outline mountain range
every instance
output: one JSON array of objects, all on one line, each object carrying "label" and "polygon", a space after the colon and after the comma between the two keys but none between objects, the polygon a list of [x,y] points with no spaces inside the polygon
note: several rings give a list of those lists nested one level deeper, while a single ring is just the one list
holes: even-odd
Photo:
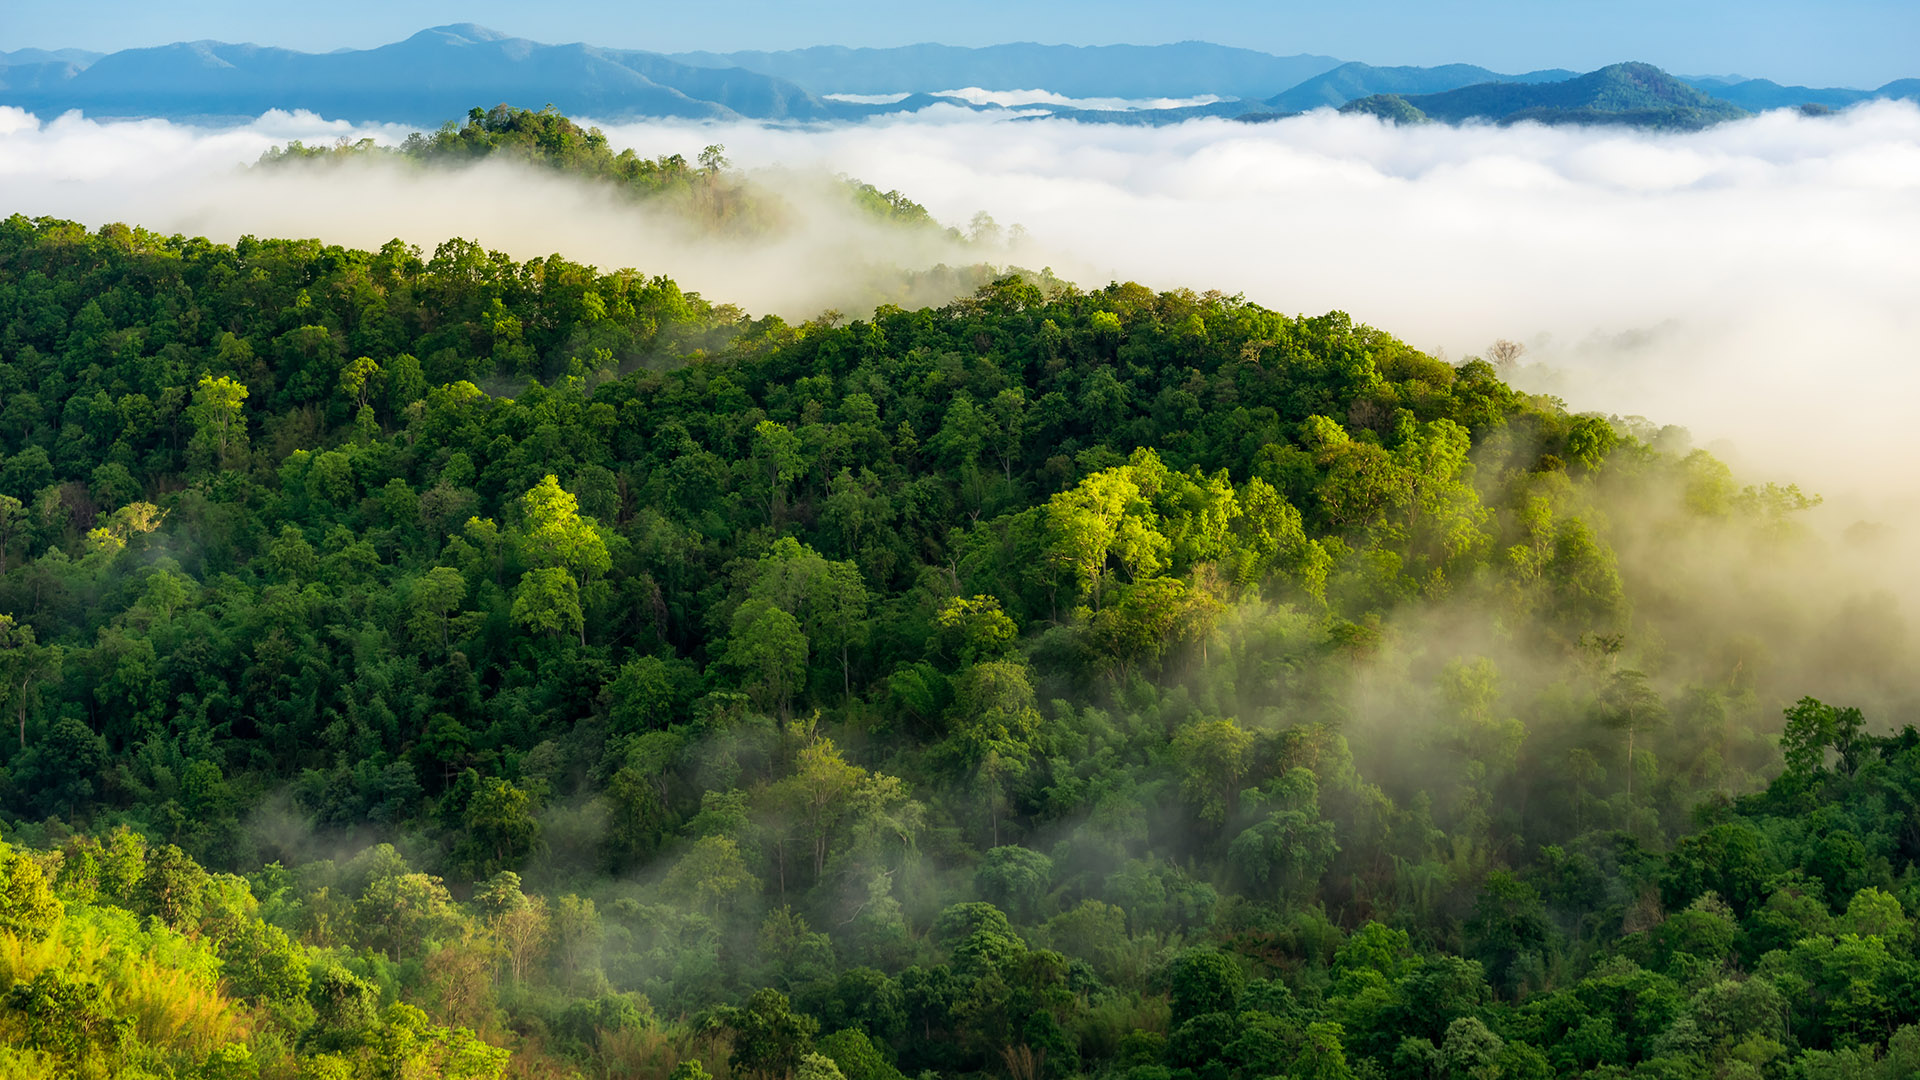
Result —
[{"label": "mountain range", "polygon": [[1866,100],[1885,99],[1915,99],[1920,96],[1920,79],[1897,80],[1872,91],[1849,88],[1812,88],[1794,85],[1782,85],[1764,78],[1731,80],[1708,77],[1684,79],[1690,84],[1714,97],[1730,102],[1751,111],[1814,105],[1832,108],[1843,108]]},{"label": "mountain range", "polygon": [[[1323,107],[1344,107],[1405,119],[1585,122],[1692,127],[1763,109],[1809,105],[1839,108],[1872,98],[1920,96],[1920,80],[1902,80],[1874,90],[1782,86],[1764,79],[1676,78],[1646,65],[1619,65],[1583,76],[1559,68],[1509,75],[1474,66],[1380,67],[1309,54],[1282,56],[1197,42],[1164,45],[1083,47],[1013,44],[978,48],[927,45],[882,49],[820,47],[777,52],[663,54],[576,44],[544,44],[466,23],[428,29],[389,46],[318,54],[258,45],[197,41],[102,54],[73,49],[0,52],[0,102],[47,116],[78,109],[95,116],[151,116],[195,120],[251,118],[271,109],[305,109],[329,118],[434,126],[479,104],[555,105],[567,113],[610,120],[650,117],[807,123],[852,120],[946,104],[990,111],[1001,107],[953,96],[958,89],[1043,90],[1080,101],[1020,106],[1021,112],[1092,121],[1161,124],[1205,116],[1264,120]],[[1122,99],[1160,107],[1116,108],[1093,98]]]},{"label": "mountain range", "polygon": [[607,49],[581,44],[545,45],[466,24],[428,29],[400,42],[372,49],[313,54],[284,49],[204,41],[128,50],[105,55],[82,67],[70,61],[50,60],[0,67],[0,101],[43,113],[78,108],[94,116],[253,117],[270,108],[309,110],[327,117],[433,125],[483,102],[554,102],[570,112],[606,117],[647,116],[700,119],[826,120],[846,116],[847,107],[828,103],[793,83],[737,68],[695,67],[655,53]]},{"label": "mountain range", "polygon": [[1322,107],[1339,107],[1350,101],[1378,94],[1421,94],[1436,93],[1482,83],[1539,83],[1571,79],[1579,73],[1568,70],[1550,69],[1518,75],[1504,75],[1473,65],[1455,64],[1432,67],[1379,67],[1352,61],[1309,78],[1283,92],[1264,99],[1263,104],[1279,111],[1296,112]]}]

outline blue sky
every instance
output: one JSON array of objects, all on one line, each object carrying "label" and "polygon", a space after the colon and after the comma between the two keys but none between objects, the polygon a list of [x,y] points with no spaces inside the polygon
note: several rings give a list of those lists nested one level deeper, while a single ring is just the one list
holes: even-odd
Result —
[{"label": "blue sky", "polygon": [[1913,0],[1436,0],[1217,0],[1183,3],[1130,0],[980,0],[957,6],[859,0],[829,4],[776,0],[529,2],[522,0],[334,0],[324,4],[284,4],[254,0],[0,0],[0,48],[75,46],[106,50],[200,38],[255,42],[317,51],[384,44],[431,25],[469,21],[544,41],[573,41],[656,50],[782,48],[819,44],[888,46],[924,41],[977,45],[1023,40],[1073,44],[1144,43],[1199,39],[1281,53],[1313,52],[1380,64],[1469,62],[1507,71],[1559,66],[1583,70],[1626,59],[1644,60],[1685,74],[1739,73],[1798,83],[1873,86],[1898,77],[1920,76],[1920,2]]}]

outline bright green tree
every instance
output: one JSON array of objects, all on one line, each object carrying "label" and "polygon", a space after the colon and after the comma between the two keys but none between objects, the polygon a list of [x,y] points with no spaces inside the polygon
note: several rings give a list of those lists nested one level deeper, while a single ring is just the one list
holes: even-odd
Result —
[{"label": "bright green tree", "polygon": [[191,447],[198,459],[207,467],[221,469],[243,466],[248,452],[247,424],[242,407],[249,394],[246,386],[230,377],[209,375],[201,376],[186,414],[194,432]]}]

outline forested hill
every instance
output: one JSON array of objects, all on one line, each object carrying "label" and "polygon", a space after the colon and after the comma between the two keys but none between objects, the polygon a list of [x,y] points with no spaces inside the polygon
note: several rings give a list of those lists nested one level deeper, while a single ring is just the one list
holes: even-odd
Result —
[{"label": "forested hill", "polygon": [[[1512,389],[1486,360],[1449,364],[1339,314],[1289,318],[1229,295],[999,282],[946,307],[792,325],[689,296],[666,279],[545,259],[520,264],[462,242],[370,252],[252,237],[234,245],[14,216],[0,224],[0,679],[7,849],[0,851],[0,1062],[14,1076],[872,1078],[1767,1077],[1910,1076],[1920,1052],[1920,970],[1914,958],[1916,734],[1875,735],[1914,700],[1898,610],[1835,586],[1794,488],[1746,487],[1674,428],[1582,415]],[[1800,698],[1840,691],[1866,714]]]},{"label": "forested hill", "polygon": [[[538,112],[503,104],[487,109],[476,106],[466,112],[464,123],[448,120],[432,133],[413,132],[398,146],[383,146],[370,139],[307,147],[298,140],[268,149],[258,164],[267,168],[371,159],[397,160],[424,167],[454,168],[492,159],[504,159],[541,167],[591,182],[611,185],[632,198],[666,205],[703,231],[754,235],[781,227],[788,212],[779,195],[732,170],[723,145],[707,145],[693,162],[682,153],[643,158],[629,148],[615,153],[599,128],[584,128],[549,105]],[[870,185],[842,175],[831,184],[851,206],[882,222],[941,231],[926,209],[895,189],[883,193]],[[947,229],[948,239],[961,241],[959,230]]]},{"label": "forested hill", "polygon": [[1549,124],[1616,124],[1663,130],[1697,130],[1747,115],[1746,111],[1644,63],[1616,64],[1569,80],[1539,83],[1487,83],[1434,93],[1361,99],[1344,105],[1342,110],[1391,115],[1411,108],[1416,116],[1451,123],[1479,120],[1508,124],[1526,121]]}]

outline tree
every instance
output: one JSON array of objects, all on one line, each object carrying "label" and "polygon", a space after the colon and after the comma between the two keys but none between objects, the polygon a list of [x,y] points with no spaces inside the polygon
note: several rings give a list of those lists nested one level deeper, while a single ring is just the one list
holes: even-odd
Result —
[{"label": "tree", "polygon": [[0,843],[0,930],[30,941],[44,940],[59,923],[64,913],[64,905],[56,896],[40,865],[27,853]]},{"label": "tree", "polygon": [[500,945],[489,936],[477,933],[470,925],[462,928],[458,937],[441,942],[427,954],[424,965],[428,983],[437,999],[437,1020],[448,1025],[476,1026],[488,1019],[493,1007],[493,975]]},{"label": "tree", "polygon": [[510,616],[514,622],[532,631],[548,633],[558,638],[570,631],[577,634],[580,645],[586,645],[585,617],[581,607],[577,582],[567,570],[557,567],[533,569],[524,575],[515,591]]},{"label": "tree", "polygon": [[832,1060],[845,1080],[903,1080],[902,1075],[864,1031],[854,1028],[843,1028],[816,1040],[816,1051]]},{"label": "tree", "polygon": [[18,730],[19,744],[23,751],[27,745],[27,720],[30,707],[38,698],[37,690],[40,683],[54,675],[61,655],[58,647],[48,648],[37,644],[32,626],[21,625],[10,615],[0,614],[0,689],[13,707]]},{"label": "tree", "polygon": [[990,596],[978,595],[970,598],[956,597],[947,601],[935,618],[938,640],[944,652],[964,665],[1005,658],[1018,640],[1018,626],[1002,609],[999,600]]},{"label": "tree", "polygon": [[383,372],[378,362],[363,356],[347,363],[341,370],[340,387],[357,410],[367,406],[370,395],[376,392],[383,379]]},{"label": "tree", "polygon": [[758,563],[756,577],[748,592],[749,599],[768,601],[794,617],[810,643],[839,652],[843,676],[843,694],[851,694],[851,657],[854,648],[864,639],[869,596],[860,572],[855,563],[830,561],[790,537],[781,537]]},{"label": "tree", "polygon": [[705,836],[695,841],[669,872],[666,879],[667,888],[717,919],[721,913],[742,891],[758,886],[740,853],[738,843],[730,836]]},{"label": "tree", "polygon": [[611,567],[611,556],[597,523],[580,515],[577,498],[560,486],[556,476],[548,474],[520,500],[523,524],[514,537],[522,554],[532,566],[564,569],[582,590]]},{"label": "tree", "polygon": [[597,577],[609,571],[612,559],[596,522],[579,515],[577,499],[559,485],[556,476],[549,474],[520,500],[522,526],[514,535],[515,543],[533,569],[524,575],[515,595],[512,618],[532,630],[560,634],[569,629],[576,631],[580,645],[586,645],[584,598]]},{"label": "tree", "polygon": [[1130,466],[1096,473],[1069,490],[1054,495],[1047,504],[1045,517],[1051,562],[1074,577],[1082,595],[1089,596],[1096,612],[1101,606],[1101,586],[1110,560],[1116,561],[1133,580],[1159,574],[1171,552],[1171,542],[1156,529],[1156,517],[1138,481],[1136,468]]},{"label": "tree", "polygon": [[363,942],[395,959],[420,956],[429,940],[455,923],[459,917],[443,879],[423,873],[401,873],[381,875],[369,883],[354,904],[353,917]]},{"label": "tree", "polygon": [[760,421],[755,428],[752,443],[752,455],[765,485],[769,521],[776,529],[780,526],[787,492],[791,485],[805,474],[807,466],[798,441],[790,428],[773,421]]},{"label": "tree", "polygon": [[1535,888],[1503,869],[1489,874],[1465,928],[1470,952],[1480,959],[1494,986],[1510,994],[1518,992],[1529,970],[1543,971],[1550,937],[1545,908]]},{"label": "tree", "polygon": [[1050,886],[1053,872],[1053,861],[1044,854],[1022,846],[1011,845],[992,848],[986,854],[974,875],[975,887],[986,900],[1024,920],[1034,920],[1039,914],[1040,905]]},{"label": "tree", "polygon": [[1034,694],[1025,665],[1015,661],[992,661],[973,665],[956,682],[947,750],[961,770],[982,782],[982,791],[986,795],[993,842],[998,847],[1000,821],[1005,806],[1007,781],[1024,773],[1040,731],[1041,718],[1034,704]]},{"label": "tree", "polygon": [[138,888],[144,910],[168,926],[184,932],[194,929],[200,916],[203,892],[209,877],[198,863],[175,845],[169,844],[149,851],[145,872]]},{"label": "tree", "polygon": [[1396,492],[1393,500],[1404,507],[1406,541],[1411,552],[1436,568],[1451,564],[1485,543],[1482,527],[1488,517],[1472,484],[1472,467],[1467,458],[1471,447],[1471,433],[1452,420],[1443,418],[1405,430],[1399,446],[1393,451],[1393,462],[1404,490]]},{"label": "tree", "polygon": [[1501,1064],[1506,1050],[1505,1041],[1487,1027],[1483,1021],[1474,1017],[1461,1017],[1450,1022],[1439,1050],[1439,1061],[1447,1076],[1464,1080],[1493,1080],[1501,1075]]},{"label": "tree", "polygon": [[1303,439],[1321,473],[1316,492],[1320,519],[1325,524],[1343,532],[1369,530],[1384,523],[1389,509],[1407,503],[1408,483],[1404,472],[1390,452],[1373,443],[1354,440],[1338,423],[1324,416],[1309,416],[1304,426]]},{"label": "tree", "polygon": [[1843,773],[1851,776],[1857,765],[1860,735],[1864,727],[1864,718],[1857,708],[1837,709],[1811,697],[1806,697],[1785,710],[1786,723],[1780,739],[1787,775],[1803,781],[1810,779],[1827,767],[1827,751],[1836,750]]},{"label": "tree", "polygon": [[1018,660],[979,662],[962,673],[954,688],[953,737],[964,762],[976,764],[989,753],[996,752],[1022,760],[1032,752],[1032,744],[1039,732],[1040,720],[1027,667]]},{"label": "tree", "polygon": [[1588,472],[1597,471],[1617,444],[1618,437],[1611,425],[1604,418],[1595,416],[1574,417],[1567,436],[1566,445],[1568,459],[1580,463]]},{"label": "tree", "polygon": [[993,422],[978,407],[971,396],[963,391],[955,395],[947,409],[940,428],[928,441],[927,446],[947,468],[958,474],[964,475],[973,472],[993,433]]},{"label": "tree", "polygon": [[1347,1062],[1344,1045],[1345,1032],[1339,1023],[1317,1022],[1307,1025],[1302,1047],[1287,1074],[1289,1080],[1351,1080],[1356,1075]]},{"label": "tree", "polygon": [[534,816],[532,800],[527,792],[497,776],[485,779],[470,798],[463,817],[464,833],[455,850],[455,857],[476,880],[519,865],[540,845],[541,826]]},{"label": "tree", "polygon": [[1566,761],[1568,774],[1574,782],[1575,818],[1576,832],[1584,832],[1584,816],[1588,795],[1587,790],[1590,785],[1603,781],[1606,773],[1590,750],[1576,747],[1567,752]]},{"label": "tree", "polygon": [[656,656],[645,656],[626,662],[606,691],[610,701],[610,715],[617,733],[637,733],[665,728],[696,691],[698,672],[683,661],[668,661]]},{"label": "tree", "polygon": [[1599,699],[1599,716],[1602,724],[1610,729],[1624,733],[1626,737],[1626,795],[1631,801],[1633,775],[1635,768],[1635,743],[1638,735],[1662,722],[1665,716],[1664,705],[1658,691],[1649,685],[1646,675],[1638,670],[1625,669],[1614,673],[1603,688]]},{"label": "tree", "polygon": [[466,1029],[434,1026],[423,1011],[399,1001],[382,1012],[379,1024],[370,1034],[373,1075],[401,1077],[436,1076],[451,1080],[499,1080],[504,1077],[511,1053],[507,1050],[490,1046]]},{"label": "tree", "polygon": [[1234,577],[1242,585],[1256,585],[1275,571],[1286,574],[1301,591],[1316,601],[1324,601],[1326,583],[1332,560],[1320,542],[1307,538],[1301,513],[1264,479],[1257,476],[1249,480],[1237,496],[1241,514],[1232,520],[1242,554],[1236,559]]},{"label": "tree", "polygon": [[[812,1038],[818,1028],[817,1020],[793,1010],[789,999],[777,990],[761,989],[751,995],[743,1007],[720,1007],[710,1015],[705,1026],[729,1035],[732,1043],[731,1066],[743,1073],[768,1080],[795,1075],[813,1051]],[[831,1060],[822,1058],[831,1069]]]},{"label": "tree", "polygon": [[1498,775],[1512,769],[1525,734],[1524,725],[1515,718],[1499,716],[1500,684],[1499,671],[1490,659],[1481,656],[1470,663],[1457,660],[1448,663],[1440,678],[1440,691],[1451,715],[1453,739],[1468,760],[1481,766],[1486,774]]},{"label": "tree", "polygon": [[554,906],[550,926],[550,956],[563,987],[574,988],[585,982],[603,981],[603,976],[598,977],[600,956],[605,937],[605,930],[596,905],[592,899],[570,894],[561,895]]},{"label": "tree", "polygon": [[495,915],[489,922],[489,927],[504,949],[511,975],[516,985],[524,985],[551,937],[551,922],[545,897],[527,898],[525,905]]},{"label": "tree", "polygon": [[1519,359],[1528,351],[1524,344],[1500,338],[1486,348],[1486,359],[1504,379],[1510,377],[1517,368]]},{"label": "tree", "polygon": [[1262,884],[1272,883],[1283,896],[1307,889],[1317,882],[1339,850],[1333,823],[1322,819],[1319,812],[1317,785],[1310,770],[1296,766],[1257,794],[1260,807],[1271,807],[1263,819],[1243,830],[1229,844],[1228,857],[1248,880]]},{"label": "tree", "polygon": [[792,697],[799,688],[806,669],[809,643],[798,621],[792,615],[764,599],[750,599],[741,605],[734,616],[722,663],[739,674],[744,688],[757,706],[784,718],[788,715]]},{"label": "tree", "polygon": [[[315,1009],[315,1030],[322,1034],[352,1034],[371,1025],[377,1014],[379,995],[378,988],[339,966],[330,965],[317,972],[309,995]],[[336,1043],[343,1040],[327,1040]]]},{"label": "tree", "polygon": [[253,918],[243,922],[233,934],[221,941],[219,948],[222,964],[222,974],[236,994],[251,1001],[289,1006],[306,999],[311,983],[311,975],[304,950],[279,927]]},{"label": "tree", "polygon": [[[772,793],[776,804],[789,812],[783,816],[807,842],[815,880],[824,872],[832,837],[841,819],[847,814],[853,793],[868,774],[865,770],[846,761],[829,738],[815,736],[796,753],[793,772],[774,786]],[[783,896],[785,879],[785,846],[783,840],[779,846],[780,870]]]},{"label": "tree", "polygon": [[1117,670],[1125,672],[1133,664],[1158,660],[1172,642],[1198,639],[1204,642],[1222,605],[1203,588],[1191,588],[1175,578],[1154,577],[1132,582],[1119,590],[1119,600],[1093,613],[1087,624],[1087,639],[1118,665]]},{"label": "tree", "polygon": [[1027,426],[1027,402],[1024,389],[1016,386],[1001,390],[990,403],[989,409],[997,428],[992,439],[1003,466],[1003,476],[1007,481],[1012,481],[1014,463],[1021,458]]},{"label": "tree", "polygon": [[213,468],[228,468],[244,462],[247,452],[247,427],[242,405],[249,395],[246,386],[230,377],[208,375],[201,376],[186,414],[195,431],[190,446],[201,460]]},{"label": "tree", "polygon": [[1247,979],[1240,965],[1224,953],[1212,948],[1194,948],[1182,953],[1168,969],[1167,982],[1170,993],[1173,1023],[1179,1024],[1206,1013],[1231,1012]]},{"label": "tree", "polygon": [[450,567],[435,567],[415,580],[410,600],[413,615],[410,624],[416,637],[436,642],[442,652],[448,647],[452,613],[458,609],[467,594],[467,582],[459,571]]},{"label": "tree", "polygon": [[22,501],[10,495],[0,494],[0,575],[4,575],[7,569],[9,555],[15,540],[27,522],[27,515]]},{"label": "tree", "polygon": [[[107,988],[96,982],[74,978],[62,970],[42,970],[33,979],[16,981],[0,1000],[7,1010],[24,1018],[25,1048],[48,1052],[68,1065],[66,1075],[108,1075],[103,1066],[134,1039],[135,1017],[115,1011]],[[43,1075],[56,1075],[51,1069]]]},{"label": "tree", "polygon": [[1214,718],[1193,721],[1179,730],[1173,741],[1173,750],[1181,772],[1181,793],[1197,810],[1201,821],[1221,825],[1233,810],[1240,783],[1247,770],[1247,756],[1254,739],[1231,719]]}]

